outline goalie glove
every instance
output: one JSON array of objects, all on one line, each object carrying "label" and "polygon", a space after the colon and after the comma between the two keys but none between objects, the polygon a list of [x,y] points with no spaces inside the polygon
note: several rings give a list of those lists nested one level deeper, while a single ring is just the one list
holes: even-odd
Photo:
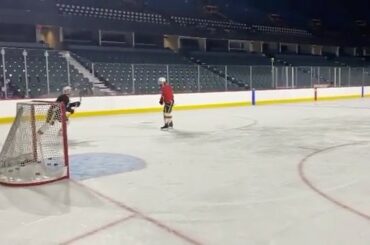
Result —
[{"label": "goalie glove", "polygon": [[74,102],[70,103],[68,107],[71,107],[69,108],[74,107],[79,107],[81,104],[81,102],[77,101],[78,102]]},{"label": "goalie glove", "polygon": [[79,102],[73,102],[69,104],[68,105],[66,109],[66,110],[72,114],[74,113],[74,109],[72,108],[77,107],[79,107],[81,103]]}]

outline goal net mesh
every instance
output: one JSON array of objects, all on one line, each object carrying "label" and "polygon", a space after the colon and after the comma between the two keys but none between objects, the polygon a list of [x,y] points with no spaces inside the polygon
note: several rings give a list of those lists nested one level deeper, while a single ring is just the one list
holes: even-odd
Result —
[{"label": "goal net mesh", "polygon": [[69,177],[68,166],[68,154],[67,143],[66,120],[64,105],[60,103],[46,102],[30,102],[26,103],[17,103],[16,115],[0,154],[0,184],[17,185],[29,185],[42,184]]}]

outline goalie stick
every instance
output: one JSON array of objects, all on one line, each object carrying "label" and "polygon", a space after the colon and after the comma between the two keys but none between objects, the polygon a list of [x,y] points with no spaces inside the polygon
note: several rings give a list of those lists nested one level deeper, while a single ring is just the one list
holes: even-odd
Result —
[{"label": "goalie stick", "polygon": [[82,99],[82,93],[80,89],[79,94],[79,101],[81,105]]}]

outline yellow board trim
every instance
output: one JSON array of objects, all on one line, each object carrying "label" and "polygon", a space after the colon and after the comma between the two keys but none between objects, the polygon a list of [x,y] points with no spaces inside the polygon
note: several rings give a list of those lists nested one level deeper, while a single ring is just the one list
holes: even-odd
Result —
[{"label": "yellow board trim", "polygon": [[175,106],[175,109],[178,110],[186,110],[203,109],[219,108],[230,107],[239,107],[246,106],[250,106],[253,104],[250,102],[231,102],[229,103],[219,103],[207,104],[189,105],[183,105]]},{"label": "yellow board trim", "polygon": [[318,101],[324,101],[322,100],[327,101],[331,100],[346,99],[356,99],[361,98],[361,95],[346,95],[344,96],[332,96],[322,97],[318,97]]},{"label": "yellow board trim", "polygon": [[[90,111],[78,112],[72,115],[70,115],[74,118],[87,117],[106,116],[113,115],[136,114],[147,113],[160,112],[163,110],[162,107],[149,107],[145,108],[132,108],[124,109],[110,110]],[[225,103],[198,104],[194,105],[175,105],[175,110],[186,110],[207,109],[218,108],[237,107],[250,106],[253,104],[250,102],[229,102]],[[296,103],[311,102],[315,102],[314,97],[307,97],[305,98],[283,99],[266,100],[256,101],[256,105],[268,105],[277,104]],[[318,97],[318,102],[323,101],[327,101],[345,99],[356,99],[362,97],[359,95],[347,95],[343,96],[336,96]],[[0,124],[6,124],[14,122],[14,117],[4,117],[0,119]],[[370,98],[370,94],[365,94],[363,98]]]},{"label": "yellow board trim", "polygon": [[0,124],[5,124],[12,123],[14,121],[14,117],[2,117],[4,118],[0,118]]},{"label": "yellow board trim", "polygon": [[311,98],[302,98],[288,99],[284,99],[266,100],[256,101],[256,105],[266,105],[277,104],[294,103],[310,102],[314,102],[314,98],[310,97]]}]

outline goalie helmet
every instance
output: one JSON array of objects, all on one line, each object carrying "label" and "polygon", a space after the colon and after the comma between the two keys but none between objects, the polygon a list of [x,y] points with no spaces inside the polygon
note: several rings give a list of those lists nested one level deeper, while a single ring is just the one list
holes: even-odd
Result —
[{"label": "goalie helmet", "polygon": [[158,80],[158,84],[161,85],[165,83],[166,83],[166,78],[164,77],[160,77]]},{"label": "goalie helmet", "polygon": [[67,94],[67,95],[71,94],[72,90],[73,89],[69,86],[67,86],[63,88],[63,94]]}]

